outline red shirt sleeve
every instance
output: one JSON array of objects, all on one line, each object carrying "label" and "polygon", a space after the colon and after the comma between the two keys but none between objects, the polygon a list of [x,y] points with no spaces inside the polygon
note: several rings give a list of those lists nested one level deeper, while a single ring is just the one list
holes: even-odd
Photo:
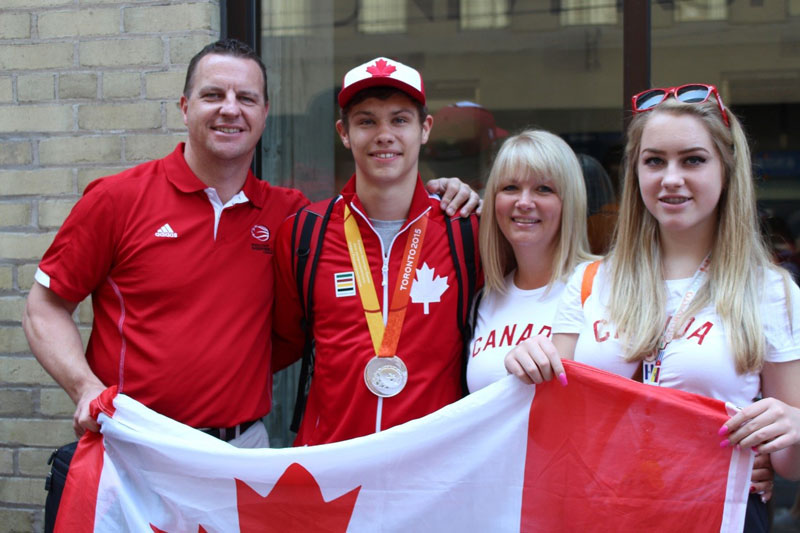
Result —
[{"label": "red shirt sleeve", "polygon": [[53,242],[42,258],[39,267],[49,278],[49,288],[62,298],[75,302],[80,302],[95,290],[109,274],[113,264],[117,230],[120,226],[124,210],[115,204],[100,180],[90,185],[83,197],[79,200],[59,230]]},{"label": "red shirt sleeve", "polygon": [[288,366],[301,358],[305,340],[305,333],[302,327],[303,313],[297,288],[295,272],[293,266],[293,253],[291,248],[292,232],[295,216],[291,216],[283,222],[278,233],[275,255],[275,267],[274,308],[272,342],[272,370],[276,372]]}]

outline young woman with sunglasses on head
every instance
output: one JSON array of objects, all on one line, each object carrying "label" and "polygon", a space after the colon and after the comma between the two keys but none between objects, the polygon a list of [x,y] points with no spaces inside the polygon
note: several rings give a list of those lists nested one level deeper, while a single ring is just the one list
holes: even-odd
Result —
[{"label": "young woman with sunglasses on head", "polygon": [[[648,90],[633,98],[635,116],[628,129],[623,190],[618,225],[612,250],[596,271],[588,298],[580,301],[585,267],[579,267],[567,285],[554,324],[553,343],[539,337],[522,345],[506,356],[508,370],[529,381],[529,365],[546,365],[556,354],[628,377],[640,374],[645,382],[692,392],[730,402],[743,409],[720,428],[721,445],[753,448],[762,467],[768,453],[777,474],[790,479],[800,479],[800,291],[784,271],[773,264],[759,231],[749,149],[740,122],[724,106],[714,86],[692,85],[678,88]],[[764,490],[763,469],[754,471],[753,490]],[[761,504],[751,495],[751,504]]]},{"label": "young woman with sunglasses on head", "polygon": [[[475,327],[467,370],[467,383],[471,393],[507,375],[504,365],[504,357],[513,346],[525,339],[540,334],[549,334],[559,298],[568,278],[579,263],[594,258],[589,254],[586,224],[586,192],[580,163],[568,144],[556,135],[542,130],[528,130],[506,139],[494,161],[486,187],[480,231],[480,249],[486,284],[478,301]],[[552,363],[555,374],[563,381],[566,377],[559,359],[555,358]]]}]

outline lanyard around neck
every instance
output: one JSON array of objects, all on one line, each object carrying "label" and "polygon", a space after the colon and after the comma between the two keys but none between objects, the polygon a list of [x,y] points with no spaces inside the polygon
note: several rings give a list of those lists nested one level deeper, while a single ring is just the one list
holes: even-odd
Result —
[{"label": "lanyard around neck", "polygon": [[346,203],[344,209],[344,226],[346,239],[362,305],[375,352],[380,357],[391,357],[395,355],[407,308],[412,284],[421,251],[428,220],[427,212],[421,216],[410,226],[402,261],[400,265],[396,286],[391,300],[387,322],[385,326],[383,320],[377,294],[359,228],[354,216]]},{"label": "lanyard around neck", "polygon": [[689,286],[680,303],[678,308],[674,314],[669,320],[662,334],[657,347],[657,356],[651,373],[645,383],[658,386],[660,382],[660,373],[662,361],[667,347],[674,337],[678,325],[682,323],[684,315],[699,289],[706,278],[711,259],[710,252],[704,259],[693,276]]}]

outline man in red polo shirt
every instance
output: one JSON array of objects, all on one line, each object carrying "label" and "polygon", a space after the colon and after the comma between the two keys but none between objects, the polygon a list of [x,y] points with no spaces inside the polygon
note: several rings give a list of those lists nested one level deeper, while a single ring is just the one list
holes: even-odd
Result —
[{"label": "man in red polo shirt", "polygon": [[[265,66],[253,50],[236,40],[224,40],[206,46],[190,62],[180,104],[189,139],[164,158],[91,183],[63,225],[39,265],[22,322],[34,355],[77,404],[73,422],[76,435],[99,428],[89,414],[89,404],[106,386],[117,385],[120,391],[165,415],[242,447],[268,446],[265,428],[259,421],[270,409],[272,379],[270,370],[274,235],[282,221],[308,202],[300,192],[259,182],[250,170],[254,150],[264,128],[268,110]],[[86,353],[71,315],[79,302],[91,294],[95,320]],[[464,201],[464,190],[450,180],[449,199],[460,189],[456,203]]]},{"label": "man in red polo shirt", "polygon": [[[110,384],[165,415],[239,445],[268,446],[264,425],[254,423],[269,411],[271,387],[269,324],[272,310],[272,284],[273,234],[284,219],[308,202],[300,192],[259,182],[250,170],[253,153],[264,127],[268,109],[265,67],[257,55],[245,45],[233,40],[214,43],[204,48],[190,63],[180,104],[189,137],[168,156],[91,183],[63,225],[39,265],[22,322],[34,355],[76,403],[74,426],[77,435],[98,428],[88,411],[89,403]],[[91,294],[95,318],[86,354],[71,315],[79,302]]]}]

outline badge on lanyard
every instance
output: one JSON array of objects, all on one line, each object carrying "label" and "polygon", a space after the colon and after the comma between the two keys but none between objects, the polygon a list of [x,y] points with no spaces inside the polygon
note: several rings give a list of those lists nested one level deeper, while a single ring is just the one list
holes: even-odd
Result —
[{"label": "badge on lanyard", "polygon": [[655,361],[646,361],[646,360],[642,362],[642,382],[646,384],[657,385],[657,383],[651,382],[651,378],[654,370],[655,370]]}]

